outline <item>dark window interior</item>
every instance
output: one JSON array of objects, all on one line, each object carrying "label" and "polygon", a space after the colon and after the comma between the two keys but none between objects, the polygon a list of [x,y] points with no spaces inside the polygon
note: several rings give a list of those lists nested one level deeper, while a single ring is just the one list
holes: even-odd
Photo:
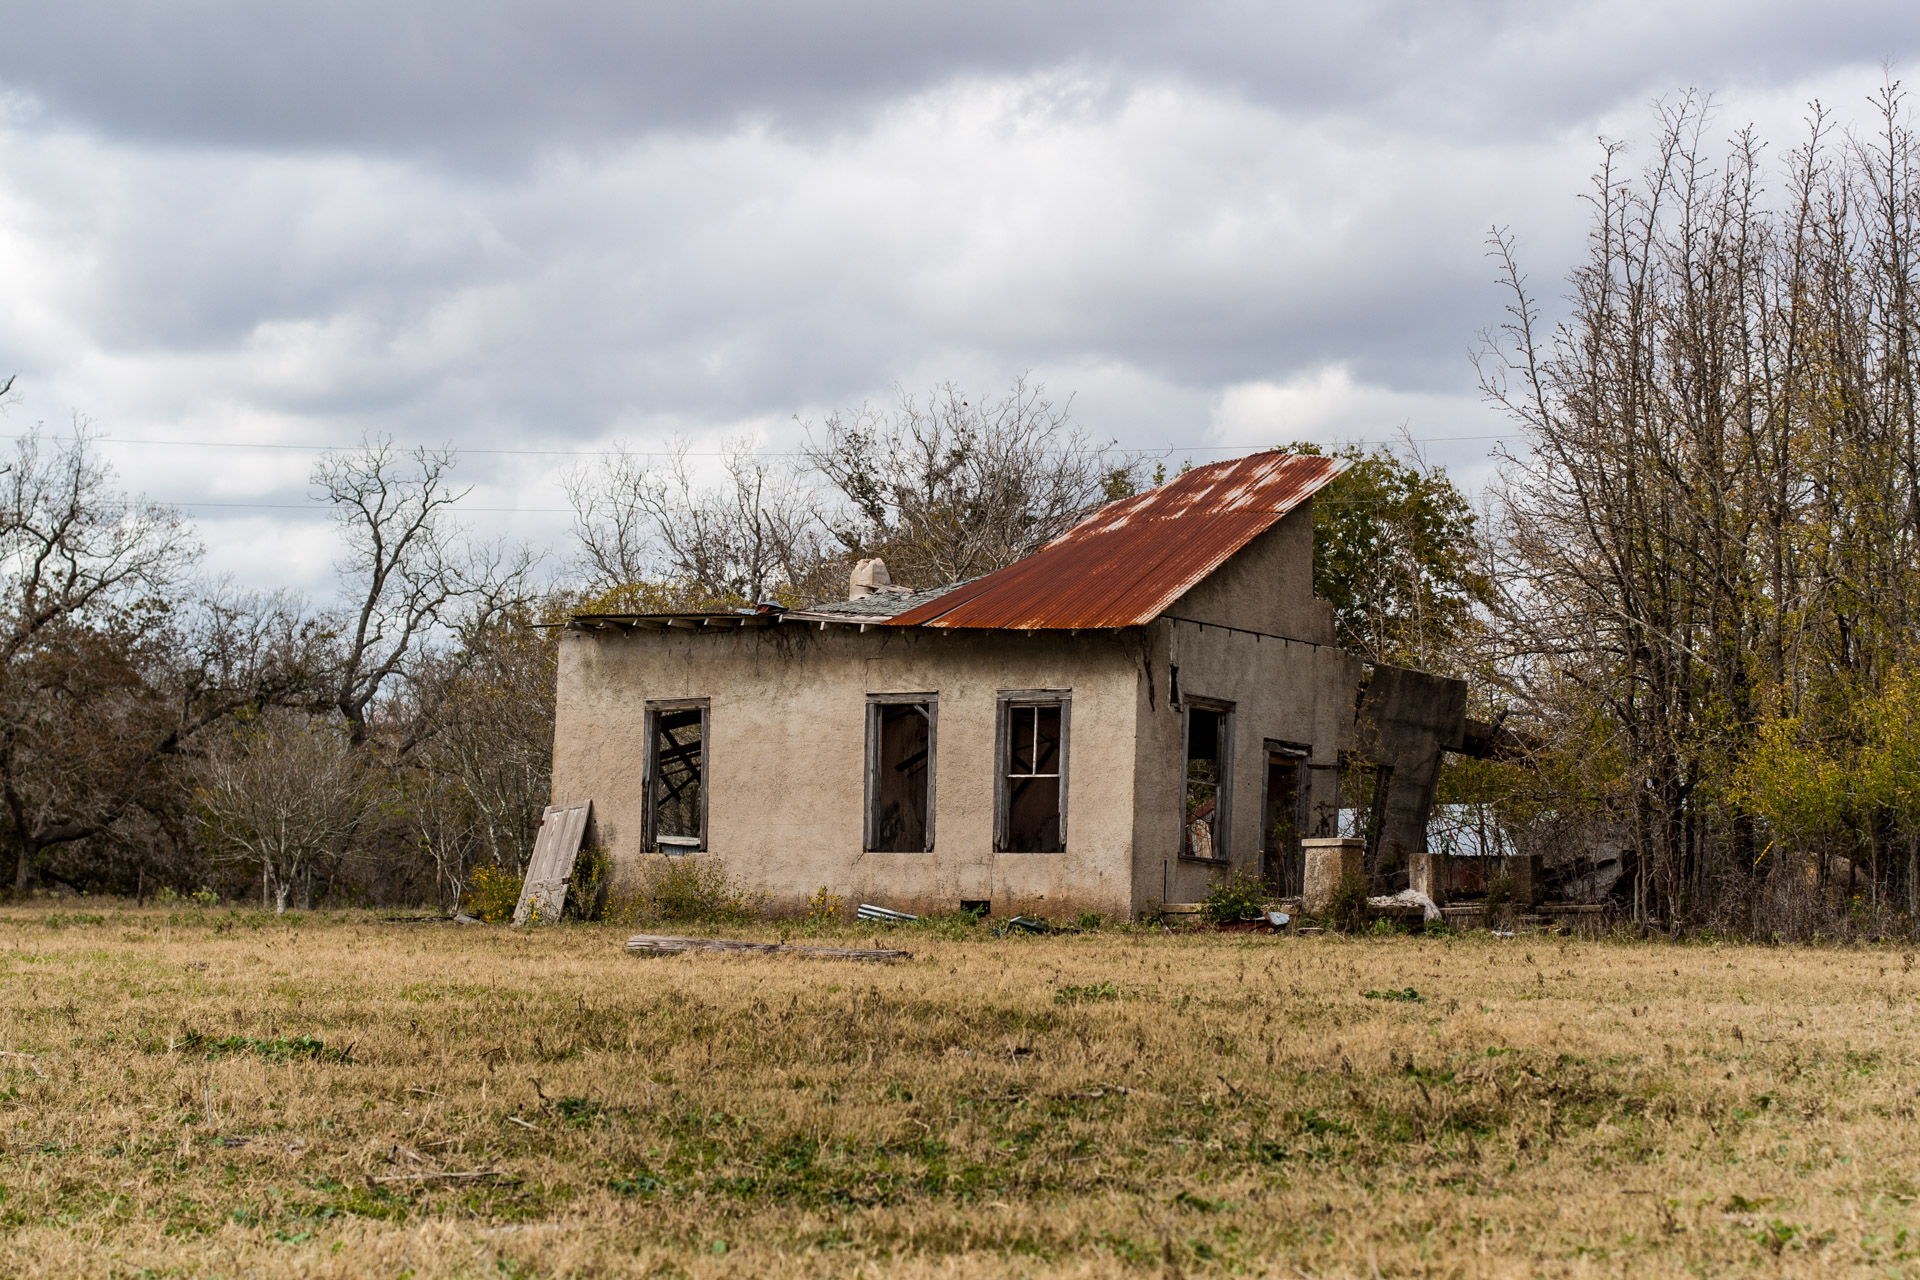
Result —
[{"label": "dark window interior", "polygon": [[1220,847],[1218,813],[1223,774],[1224,736],[1228,713],[1190,706],[1187,712],[1187,742],[1184,852],[1186,856],[1210,859],[1225,856]]},{"label": "dark window interior", "polygon": [[702,842],[703,711],[697,708],[657,712],[655,745],[656,773],[654,804],[655,842],[669,850],[699,848]]},{"label": "dark window interior", "polygon": [[871,850],[886,852],[921,852],[926,850],[931,776],[930,772],[931,712],[927,703],[884,703],[875,706],[877,745],[872,791]]},{"label": "dark window interior", "polygon": [[1062,708],[1059,704],[1015,705],[1008,706],[1006,850],[1013,852],[1060,852],[1064,850],[1061,816],[1061,748]]},{"label": "dark window interior", "polygon": [[1262,820],[1267,878],[1282,896],[1298,895],[1302,890],[1303,872],[1299,827],[1304,785],[1305,760],[1299,756],[1271,751],[1267,759],[1266,810]]}]

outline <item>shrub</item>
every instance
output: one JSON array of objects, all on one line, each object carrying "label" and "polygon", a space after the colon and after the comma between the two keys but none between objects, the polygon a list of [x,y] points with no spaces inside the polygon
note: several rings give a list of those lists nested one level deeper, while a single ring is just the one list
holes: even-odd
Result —
[{"label": "shrub", "polygon": [[742,923],[756,918],[766,896],[749,890],[732,879],[719,859],[711,857],[668,856],[655,859],[643,874],[641,891],[646,911],[659,919],[679,922]]},{"label": "shrub", "polygon": [[811,924],[829,924],[836,923],[841,915],[843,904],[842,898],[823,886],[809,898],[806,919]]},{"label": "shrub", "polygon": [[1243,869],[1215,881],[1202,903],[1202,916],[1211,923],[1225,923],[1260,917],[1270,891],[1264,879],[1250,870]]},{"label": "shrub", "polygon": [[467,913],[489,923],[504,923],[511,920],[522,889],[523,875],[495,865],[482,865],[473,872],[462,900],[463,906]]},{"label": "shrub", "polygon": [[1344,932],[1357,932],[1366,926],[1367,917],[1368,882],[1364,874],[1355,873],[1343,877],[1333,890],[1323,914],[1325,921],[1336,930]]},{"label": "shrub", "polygon": [[1516,891],[1513,879],[1504,873],[1489,877],[1483,907],[1485,924],[1490,929],[1510,922],[1516,898]]},{"label": "shrub", "polygon": [[580,851],[568,887],[562,915],[581,920],[600,918],[606,905],[603,899],[608,877],[609,863],[606,848],[598,846],[590,846]]}]

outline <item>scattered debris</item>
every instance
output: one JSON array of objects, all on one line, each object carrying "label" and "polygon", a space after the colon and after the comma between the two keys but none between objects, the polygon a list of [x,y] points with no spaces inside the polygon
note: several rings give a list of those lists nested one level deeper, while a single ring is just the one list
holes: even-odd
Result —
[{"label": "scattered debris", "polygon": [[1266,921],[1277,930],[1286,928],[1291,922],[1291,916],[1285,911],[1270,911],[1266,913]]},{"label": "scattered debris", "polygon": [[506,1118],[508,1122],[513,1123],[529,1130],[537,1131],[539,1127],[517,1116],[508,1115]]},{"label": "scattered debris", "polygon": [[1429,896],[1416,890],[1407,889],[1393,895],[1368,898],[1368,907],[1375,910],[1396,911],[1416,907],[1420,908],[1424,919],[1430,921],[1441,918],[1441,911]]},{"label": "scattered debris", "polygon": [[629,952],[639,954],[675,954],[697,950],[773,954],[791,954],[821,958],[879,961],[910,958],[911,952],[891,949],[815,947],[786,944],[760,943],[728,939],[704,939],[651,935],[634,935],[626,944]]},{"label": "scattered debris", "polygon": [[1011,932],[1016,931],[1031,934],[1047,934],[1055,931],[1055,927],[1048,921],[1022,916],[1012,917],[994,931],[996,936],[1005,937]]},{"label": "scattered debris", "polygon": [[920,920],[917,915],[893,910],[871,904],[860,904],[855,915],[858,920],[891,923],[911,923]]},{"label": "scattered debris", "polygon": [[453,918],[453,922],[462,925],[470,925],[483,923],[479,918],[463,913],[458,913]]},{"label": "scattered debris", "polygon": [[567,889],[591,813],[591,801],[583,801],[565,806],[549,806],[545,811],[512,921],[515,926],[526,924],[529,920],[552,922],[559,920],[563,912]]}]

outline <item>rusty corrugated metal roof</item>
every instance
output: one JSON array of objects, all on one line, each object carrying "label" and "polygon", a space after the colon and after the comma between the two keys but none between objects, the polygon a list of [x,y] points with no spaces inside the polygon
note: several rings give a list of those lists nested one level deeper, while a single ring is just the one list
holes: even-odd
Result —
[{"label": "rusty corrugated metal roof", "polygon": [[1115,628],[1148,623],[1240,549],[1335,478],[1346,464],[1332,458],[1265,453],[1198,467],[1144,494],[1110,503],[1036,553],[893,618],[890,625],[1038,630]]}]

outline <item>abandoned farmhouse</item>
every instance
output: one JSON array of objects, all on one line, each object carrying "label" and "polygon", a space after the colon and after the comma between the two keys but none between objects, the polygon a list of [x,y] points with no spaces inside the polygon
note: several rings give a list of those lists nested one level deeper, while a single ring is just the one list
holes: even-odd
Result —
[{"label": "abandoned farmhouse", "polygon": [[1109,504],[1029,557],[972,581],[915,593],[891,586],[877,561],[855,570],[851,599],[807,608],[657,615],[576,615],[561,636],[553,780],[555,804],[591,803],[590,842],[606,848],[616,883],[656,857],[714,858],[778,910],[799,911],[816,890],[916,913],[970,908],[1056,917],[1087,910],[1129,918],[1158,903],[1198,899],[1222,871],[1258,870],[1282,892],[1299,893],[1307,841],[1353,838],[1378,891],[1404,886],[1422,850],[1442,752],[1463,746],[1466,688],[1459,682],[1367,663],[1335,646],[1330,606],[1313,596],[1313,499],[1340,471],[1333,459],[1267,453],[1195,468],[1153,490]]}]

